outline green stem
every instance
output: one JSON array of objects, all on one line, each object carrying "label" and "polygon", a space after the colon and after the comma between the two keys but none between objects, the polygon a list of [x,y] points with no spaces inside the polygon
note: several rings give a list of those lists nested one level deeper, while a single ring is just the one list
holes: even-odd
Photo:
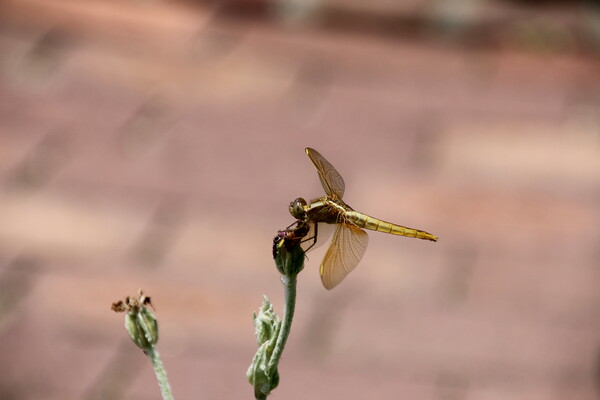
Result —
[{"label": "green stem", "polygon": [[149,350],[146,351],[146,353],[151,360],[157,379],[161,392],[163,400],[173,400],[171,389],[166,373],[158,352],[154,346],[151,346]]},{"label": "green stem", "polygon": [[277,367],[285,346],[286,342],[291,330],[291,326],[295,310],[296,295],[297,275],[293,274],[294,275],[282,275],[282,281],[284,285],[285,304],[283,321],[280,330],[267,370],[270,375]]}]

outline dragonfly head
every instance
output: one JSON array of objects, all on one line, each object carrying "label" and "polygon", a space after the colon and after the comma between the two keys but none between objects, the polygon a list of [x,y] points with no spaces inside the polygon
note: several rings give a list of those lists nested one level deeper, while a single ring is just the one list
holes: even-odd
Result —
[{"label": "dragonfly head", "polygon": [[291,202],[289,206],[289,210],[292,216],[296,218],[296,219],[303,220],[306,218],[306,214],[305,207],[308,203],[302,198],[298,198]]}]

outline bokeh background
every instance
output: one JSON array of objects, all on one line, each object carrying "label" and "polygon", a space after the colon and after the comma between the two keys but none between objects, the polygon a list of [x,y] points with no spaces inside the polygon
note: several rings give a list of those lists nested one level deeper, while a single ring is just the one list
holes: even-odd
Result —
[{"label": "bokeh background", "polygon": [[345,177],[349,205],[377,217],[439,235],[438,244],[372,232],[368,252],[359,267],[335,291],[324,290],[317,268],[325,247],[311,253],[299,281],[296,319],[280,368],[281,384],[272,396],[282,399],[343,398],[574,400],[598,399],[600,376],[600,15],[591,1],[427,0],[257,0],[223,1],[107,0],[5,0],[0,3],[0,399],[159,399],[150,364],[124,333],[122,316],[110,312],[111,303],[142,288],[153,298],[161,328],[160,348],[177,398],[218,399],[253,398],[245,373],[256,348],[251,316],[266,293],[281,313],[283,290],[271,257],[272,236],[293,221],[286,208],[293,198],[319,196],[323,192],[303,147],[316,147]]}]

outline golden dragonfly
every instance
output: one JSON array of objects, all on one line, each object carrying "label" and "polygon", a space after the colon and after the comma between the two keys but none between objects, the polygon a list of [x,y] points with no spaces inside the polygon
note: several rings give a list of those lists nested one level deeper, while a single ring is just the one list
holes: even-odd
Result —
[{"label": "golden dragonfly", "polygon": [[365,253],[368,243],[368,235],[362,228],[375,231],[433,241],[439,240],[436,236],[427,232],[402,226],[371,217],[365,214],[355,211],[342,200],[345,189],[344,180],[334,167],[318,152],[311,148],[306,148],[306,153],[316,169],[326,196],[313,200],[309,203],[301,197],[290,203],[289,210],[293,217],[297,218],[297,225],[302,228],[310,224],[313,231],[312,244],[309,248],[316,244],[318,223],[336,224],[332,240],[320,266],[320,274],[323,285],[327,289],[331,289],[338,285],[358,264]]}]

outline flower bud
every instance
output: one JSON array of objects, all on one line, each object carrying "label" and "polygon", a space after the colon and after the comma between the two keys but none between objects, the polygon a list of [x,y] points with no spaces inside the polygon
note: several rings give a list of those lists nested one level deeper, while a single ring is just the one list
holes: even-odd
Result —
[{"label": "flower bud", "polygon": [[158,324],[156,319],[152,312],[146,306],[151,305],[150,298],[144,295],[140,289],[138,297],[132,297],[128,296],[124,301],[113,303],[112,308],[114,312],[126,312],[125,319],[125,326],[128,333],[133,342],[139,347],[145,351],[149,349],[157,343],[158,339]]},{"label": "flower bud", "polygon": [[304,261],[305,255],[298,239],[280,234],[274,238],[273,250],[274,260],[277,268],[280,273],[288,276],[297,275],[304,267]]},{"label": "flower bud", "polygon": [[277,369],[269,372],[268,367],[277,339],[281,325],[281,321],[274,311],[269,299],[265,296],[261,307],[258,314],[253,315],[255,329],[255,333],[259,347],[247,372],[247,377],[250,383],[254,386],[256,398],[260,398],[265,396],[272,390],[276,388],[279,382],[279,375]]},{"label": "flower bud", "polygon": [[273,311],[273,307],[268,298],[265,295],[258,315],[254,313],[253,318],[255,329],[255,333],[259,346],[277,337],[279,328],[281,324],[278,315]]}]

